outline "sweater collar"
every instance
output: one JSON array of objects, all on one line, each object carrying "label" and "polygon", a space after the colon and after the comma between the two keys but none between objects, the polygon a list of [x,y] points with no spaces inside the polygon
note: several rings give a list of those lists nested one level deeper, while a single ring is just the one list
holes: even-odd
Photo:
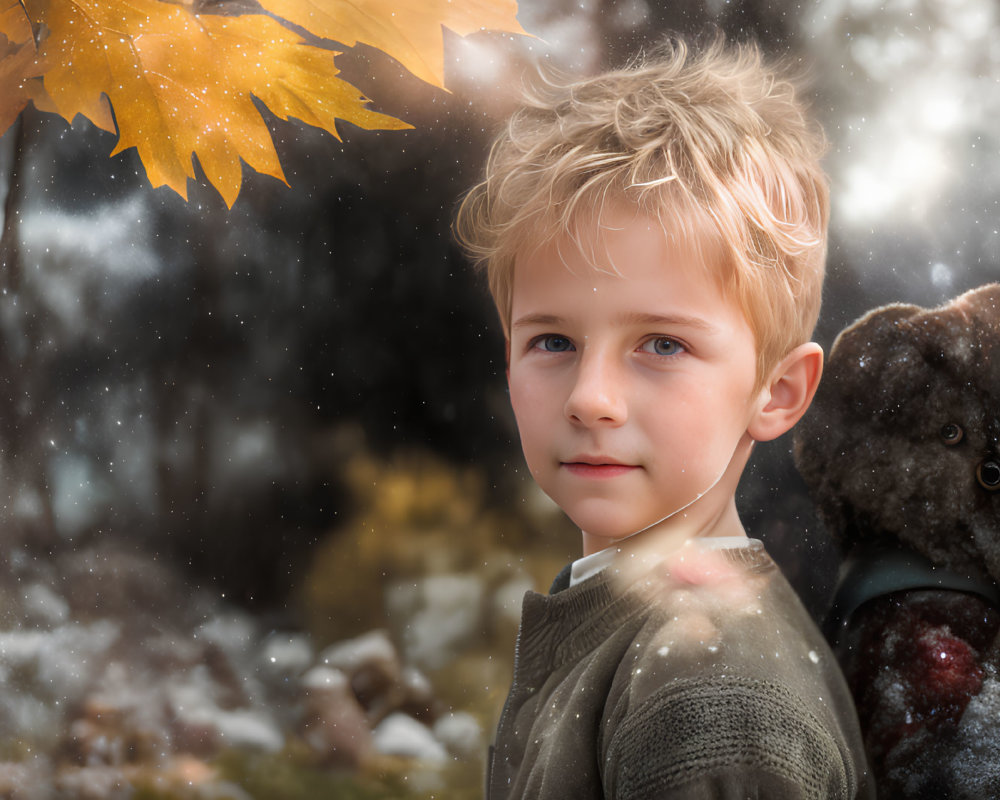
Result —
[{"label": "sweater collar", "polygon": [[[549,596],[530,591],[524,597],[519,645],[520,657],[523,664],[559,664],[576,660],[629,624],[630,620],[648,612],[649,606],[642,586],[623,590],[616,580],[613,564],[570,587],[572,564],[568,564],[555,579]],[[719,541],[702,546],[717,548],[728,558],[750,572],[763,572],[775,568],[760,540],[739,538],[739,542]]]},{"label": "sweater collar", "polygon": [[[612,546],[573,561],[559,573],[550,590],[550,595],[581,583],[611,566],[622,551],[620,547]],[[740,536],[727,536],[725,537],[710,537],[691,539],[684,545],[706,550],[714,550],[737,551],[747,547],[746,553],[727,553],[727,555],[735,555],[739,561],[745,562],[745,556],[762,547],[762,543],[758,540]]]}]

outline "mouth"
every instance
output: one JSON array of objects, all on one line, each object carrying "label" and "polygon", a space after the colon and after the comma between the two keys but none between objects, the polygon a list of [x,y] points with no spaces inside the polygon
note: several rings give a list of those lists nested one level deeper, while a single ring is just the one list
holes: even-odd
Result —
[{"label": "mouth", "polygon": [[614,458],[602,456],[579,456],[571,460],[561,462],[561,466],[574,475],[580,477],[597,479],[614,477],[626,474],[640,468],[638,465],[624,463]]}]

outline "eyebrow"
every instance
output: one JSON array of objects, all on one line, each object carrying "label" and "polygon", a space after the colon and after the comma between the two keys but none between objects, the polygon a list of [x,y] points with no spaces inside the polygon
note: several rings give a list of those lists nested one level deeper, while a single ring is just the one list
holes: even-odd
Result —
[{"label": "eyebrow", "polygon": [[526,315],[513,322],[512,329],[517,329],[522,327],[560,325],[564,322],[563,318],[549,314],[536,313]]},{"label": "eyebrow", "polygon": [[708,321],[699,317],[679,314],[660,314],[637,312],[633,312],[624,316],[621,322],[625,324],[665,325],[669,327],[688,327],[711,333],[717,332],[719,328]]},{"label": "eyebrow", "polygon": [[[718,332],[718,327],[699,317],[676,314],[660,314],[641,312],[632,312],[622,316],[619,320],[619,325],[643,325],[692,328],[710,333]],[[513,322],[512,329],[537,326],[557,326],[565,323],[565,319],[556,315],[541,313],[526,315]]]}]

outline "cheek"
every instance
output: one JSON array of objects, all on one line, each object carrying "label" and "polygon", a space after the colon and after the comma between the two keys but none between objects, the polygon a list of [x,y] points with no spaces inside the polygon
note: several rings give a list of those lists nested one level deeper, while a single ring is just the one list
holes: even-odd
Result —
[{"label": "cheek", "polygon": [[520,424],[520,413],[525,406],[524,389],[523,382],[517,379],[516,373],[512,378],[510,369],[507,370],[507,381],[509,401],[519,424]]},{"label": "cheek", "polygon": [[537,479],[540,465],[546,463],[554,426],[551,393],[544,391],[537,381],[518,379],[517,372],[509,382],[510,401],[517,425],[521,448],[530,472]]},{"label": "cheek", "polygon": [[534,454],[544,451],[548,446],[550,438],[547,434],[551,429],[551,425],[547,424],[546,418],[535,409],[530,407],[520,411],[515,408],[515,418],[520,440],[525,456],[529,458]]},{"label": "cheek", "polygon": [[520,420],[541,412],[545,398],[551,395],[544,387],[544,381],[531,371],[516,366],[512,369],[508,369],[507,376],[508,389],[511,405],[520,425]]},{"label": "cheek", "polygon": [[708,421],[713,421],[713,426],[722,428],[735,427],[746,428],[760,393],[753,392],[755,373],[742,369],[737,363],[726,376],[710,375],[703,381],[695,381],[693,389],[686,393],[685,397],[678,399],[679,413],[684,414],[693,426],[703,425]]},{"label": "cheek", "polygon": [[744,408],[728,401],[726,389],[688,391],[656,403],[649,403],[632,416],[654,452],[678,466],[697,472],[704,469],[716,470],[719,460],[731,456],[748,423]]},{"label": "cheek", "polygon": [[509,398],[516,422],[523,441],[527,432],[531,431],[533,426],[537,425],[537,418],[539,414],[539,408],[529,383],[519,379],[515,376],[514,380],[508,379]]}]

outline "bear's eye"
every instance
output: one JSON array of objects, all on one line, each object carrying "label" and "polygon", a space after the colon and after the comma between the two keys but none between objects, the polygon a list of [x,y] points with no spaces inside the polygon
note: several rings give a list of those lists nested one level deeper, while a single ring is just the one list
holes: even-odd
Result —
[{"label": "bear's eye", "polygon": [[990,491],[996,491],[1000,490],[1000,464],[996,461],[991,459],[981,462],[977,469],[977,479],[982,487]]},{"label": "bear's eye", "polygon": [[959,443],[964,437],[964,433],[961,427],[956,424],[950,423],[943,426],[940,431],[940,435],[945,445],[954,445]]}]

